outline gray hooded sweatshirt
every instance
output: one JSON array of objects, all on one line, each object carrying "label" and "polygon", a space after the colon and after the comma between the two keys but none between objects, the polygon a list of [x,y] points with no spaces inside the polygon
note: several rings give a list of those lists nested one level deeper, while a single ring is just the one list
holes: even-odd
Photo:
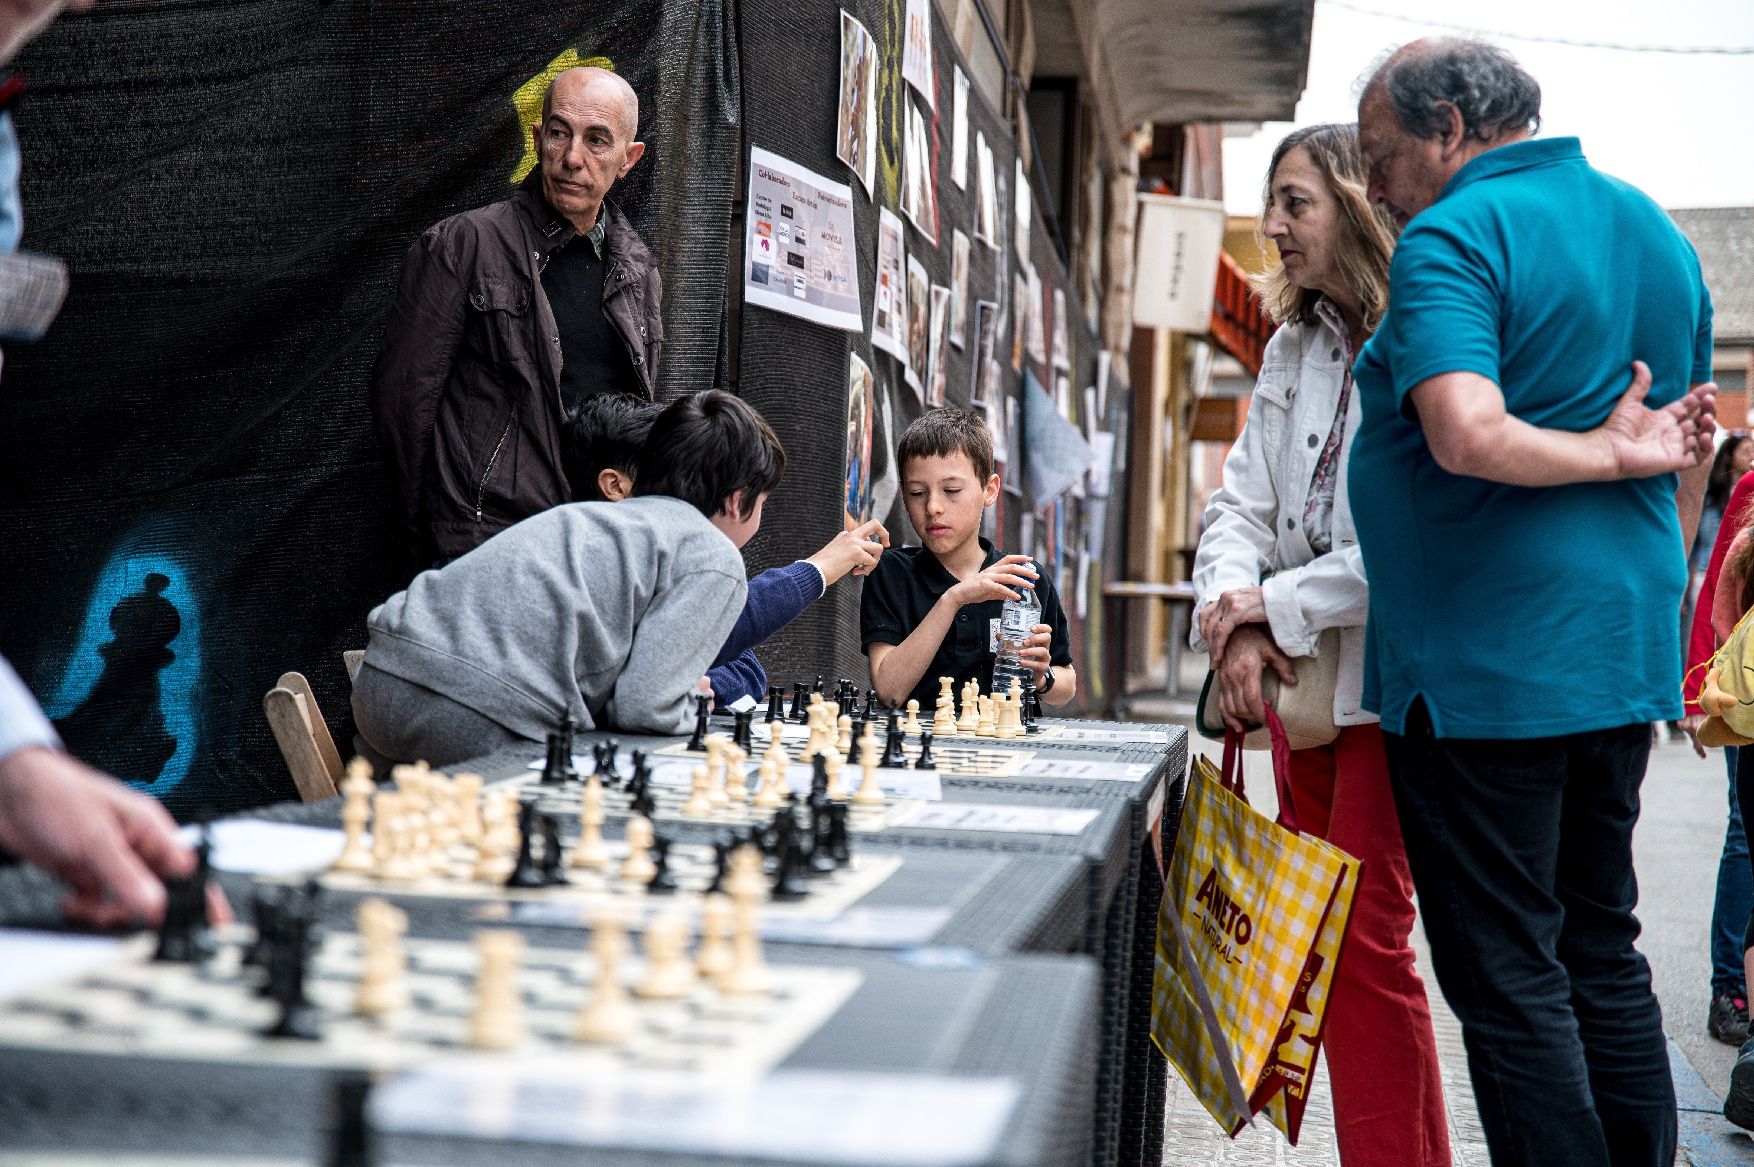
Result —
[{"label": "gray hooded sweatshirt", "polygon": [[464,705],[518,734],[540,742],[568,711],[584,729],[608,726],[659,733],[684,732],[690,723],[689,696],[729,634],[744,604],[747,585],[741,556],[730,540],[691,504],[671,497],[651,496],[616,502],[567,503],[523,520],[443,568],[424,572],[370,614],[366,664]]}]

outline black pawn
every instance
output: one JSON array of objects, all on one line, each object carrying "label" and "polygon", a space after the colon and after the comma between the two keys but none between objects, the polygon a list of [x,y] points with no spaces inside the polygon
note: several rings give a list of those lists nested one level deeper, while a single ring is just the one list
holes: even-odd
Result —
[{"label": "black pawn", "polygon": [[767,708],[765,718],[766,723],[771,724],[782,721],[784,717],[784,691],[782,687],[769,685],[767,693]]},{"label": "black pawn", "polygon": [[935,770],[935,760],[932,753],[933,732],[929,729],[923,729],[920,735],[920,749],[914,765],[915,770]]},{"label": "black pawn", "polygon": [[696,703],[696,718],[693,734],[686,746],[687,750],[693,752],[706,752],[706,739],[709,729],[709,698],[703,694],[696,694],[694,699]]},{"label": "black pawn", "polygon": [[506,881],[506,886],[514,888],[534,888],[544,886],[547,882],[542,868],[533,852],[540,829],[536,804],[532,801],[522,801],[519,807],[517,821],[520,837],[518,854],[514,869]]},{"label": "black pawn", "polygon": [[560,842],[558,818],[548,813],[539,816],[539,827],[543,844],[540,866],[542,884],[549,886],[557,886],[569,883],[564,864],[564,853]]},{"label": "black pawn", "polygon": [[647,893],[655,895],[666,895],[676,893],[677,887],[674,875],[669,871],[668,864],[671,841],[667,836],[656,835],[650,852],[656,869],[646,886]]},{"label": "black pawn", "polygon": [[847,867],[851,861],[848,821],[849,808],[845,802],[836,802],[829,805],[828,814],[830,826],[829,841],[830,853],[838,866]]},{"label": "black pawn", "polygon": [[154,960],[175,963],[198,963],[211,955],[213,950],[207,907],[207,890],[211,875],[211,842],[208,828],[203,826],[201,839],[196,848],[197,866],[188,877],[165,880],[166,904]]}]

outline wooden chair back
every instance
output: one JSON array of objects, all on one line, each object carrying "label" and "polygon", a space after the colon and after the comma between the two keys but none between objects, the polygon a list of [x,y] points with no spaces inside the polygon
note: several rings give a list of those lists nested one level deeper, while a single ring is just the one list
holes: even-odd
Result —
[{"label": "wooden chair back", "polygon": [[308,803],[336,797],[343,772],[341,758],[306,678],[298,672],[287,672],[280,677],[276,685],[264,698],[264,712],[301,799]]}]

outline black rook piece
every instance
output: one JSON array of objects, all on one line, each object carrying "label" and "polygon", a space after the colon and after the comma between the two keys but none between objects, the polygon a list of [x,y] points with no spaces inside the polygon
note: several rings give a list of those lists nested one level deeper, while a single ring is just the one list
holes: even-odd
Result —
[{"label": "black rook piece", "polygon": [[782,687],[769,685],[767,693],[767,708],[765,718],[765,722],[770,724],[782,721],[784,717],[784,691]]},{"label": "black rook piece", "polygon": [[789,720],[803,725],[808,722],[807,703],[807,686],[802,682],[794,682],[792,703],[788,716]]},{"label": "black rook piece", "polygon": [[752,727],[754,711],[735,712],[734,717],[733,744],[746,751],[753,752],[753,738]]}]

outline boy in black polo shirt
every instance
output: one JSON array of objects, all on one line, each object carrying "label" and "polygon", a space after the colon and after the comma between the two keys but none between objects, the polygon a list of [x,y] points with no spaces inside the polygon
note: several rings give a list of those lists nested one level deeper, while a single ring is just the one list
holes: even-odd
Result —
[{"label": "boy in black polo shirt", "polygon": [[1038,575],[1024,555],[1002,555],[978,534],[983,513],[997,498],[1001,481],[994,471],[991,437],[981,416],[968,408],[942,407],[930,410],[903,432],[897,453],[908,517],[924,546],[895,549],[884,555],[864,584],[861,611],[861,639],[868,657],[873,686],[883,701],[899,705],[913,698],[926,710],[936,706],[940,676],[952,677],[954,695],[972,677],[984,693],[990,690],[1003,602],[1029,587],[1037,592],[1044,622],[1034,626],[1023,655],[1043,703],[1060,707],[1075,697],[1077,681],[1064,614],[1051,580]]}]

